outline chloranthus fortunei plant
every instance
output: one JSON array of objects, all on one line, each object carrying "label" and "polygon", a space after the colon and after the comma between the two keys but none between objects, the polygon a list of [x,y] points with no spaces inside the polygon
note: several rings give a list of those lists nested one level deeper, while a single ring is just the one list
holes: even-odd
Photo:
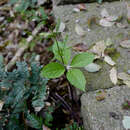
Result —
[{"label": "chloranthus fortunei plant", "polygon": [[43,67],[41,74],[43,76],[50,79],[57,78],[65,74],[69,82],[74,86],[79,89],[83,91],[85,91],[86,80],[83,73],[77,68],[84,67],[89,64],[93,62],[94,58],[94,56],[93,54],[88,52],[84,52],[77,54],[72,58],[71,62],[70,63],[71,53],[71,48],[67,46],[66,41],[68,40],[66,40],[62,42],[55,39],[55,40],[54,44],[52,48],[54,54],[54,58],[58,61],[56,62],[52,62]]}]

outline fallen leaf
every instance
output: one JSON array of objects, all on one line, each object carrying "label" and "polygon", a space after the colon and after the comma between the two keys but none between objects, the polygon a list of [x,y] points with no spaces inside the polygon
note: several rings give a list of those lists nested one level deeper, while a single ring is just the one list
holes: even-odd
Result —
[{"label": "fallen leaf", "polygon": [[65,23],[61,22],[59,28],[58,32],[63,32],[65,29]]},{"label": "fallen leaf", "polygon": [[85,71],[86,70],[89,72],[96,72],[100,70],[101,68],[101,66],[97,64],[93,63],[90,64],[85,67]]},{"label": "fallen leaf", "polygon": [[85,11],[86,9],[86,8],[85,4],[78,4],[77,7],[80,11]]},{"label": "fallen leaf", "polygon": [[123,125],[126,130],[130,129],[130,116],[124,116],[124,117],[122,121]]},{"label": "fallen leaf", "polygon": [[104,18],[109,17],[109,14],[105,8],[103,9],[102,9],[101,13],[101,17]]},{"label": "fallen leaf", "polygon": [[87,24],[88,22],[88,28],[90,29],[93,24],[97,24],[97,19],[96,21],[97,17],[91,17],[90,19],[89,17]]},{"label": "fallen leaf", "polygon": [[107,21],[112,22],[116,21],[118,18],[118,16],[110,16],[106,18]]},{"label": "fallen leaf", "polygon": [[125,25],[121,23],[116,23],[116,26],[119,28],[127,28],[127,25]]},{"label": "fallen leaf", "polygon": [[1,99],[0,102],[0,112],[2,110],[4,103]]},{"label": "fallen leaf", "polygon": [[115,23],[116,22],[111,22],[104,18],[105,19],[101,19],[99,22],[100,25],[104,27],[110,27],[114,25]]},{"label": "fallen leaf", "polygon": [[77,8],[73,8],[73,12],[77,12],[75,13],[80,12],[80,9]]},{"label": "fallen leaf", "polygon": [[99,55],[100,56],[104,56],[104,50],[106,49],[106,45],[105,45],[104,41],[100,41],[98,42],[94,45],[90,51],[94,53]]},{"label": "fallen leaf", "polygon": [[83,52],[87,51],[87,46],[83,43],[79,43],[77,44],[72,47],[75,51],[79,51]]},{"label": "fallen leaf", "polygon": [[110,71],[110,75],[109,75],[111,80],[114,85],[118,84],[117,83],[117,71],[115,67],[113,67]]},{"label": "fallen leaf", "polygon": [[85,32],[79,24],[76,24],[75,29],[76,33],[80,36],[84,36],[85,34]]},{"label": "fallen leaf", "polygon": [[121,42],[120,45],[121,47],[126,48],[130,48],[130,40],[125,40]]},{"label": "fallen leaf", "polygon": [[99,93],[98,94],[96,97],[96,99],[97,101],[101,101],[105,99],[106,97],[106,92],[102,91]]},{"label": "fallen leaf", "polygon": [[112,66],[114,66],[116,63],[110,58],[112,57],[106,56],[105,55],[104,60],[105,62]]}]

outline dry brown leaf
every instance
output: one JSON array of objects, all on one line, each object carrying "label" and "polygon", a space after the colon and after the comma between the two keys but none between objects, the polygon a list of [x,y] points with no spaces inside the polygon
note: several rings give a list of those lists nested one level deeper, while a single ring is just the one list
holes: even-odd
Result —
[{"label": "dry brown leaf", "polygon": [[77,7],[80,11],[85,11],[86,9],[86,8],[85,4],[78,4]]},{"label": "dry brown leaf", "polygon": [[110,58],[112,57],[106,56],[105,55],[104,60],[105,62],[112,66],[114,66],[116,63]]},{"label": "dry brown leaf", "polygon": [[78,24],[76,24],[75,29],[76,33],[80,36],[84,36],[85,34],[85,32],[82,27]]},{"label": "dry brown leaf", "polygon": [[4,103],[1,99],[0,102],[0,112],[2,110]]},{"label": "dry brown leaf", "polygon": [[117,83],[117,71],[115,67],[113,67],[110,71],[110,75],[109,75],[111,80],[114,85],[118,84]]},{"label": "dry brown leaf", "polygon": [[97,102],[98,101],[101,101],[105,99],[106,97],[106,92],[102,92],[104,91],[100,92],[96,97]]},{"label": "dry brown leaf", "polygon": [[87,51],[87,46],[83,43],[79,43],[77,44],[72,47],[75,51],[79,51],[83,52]]},{"label": "dry brown leaf", "polygon": [[121,47],[126,48],[130,48],[130,40],[125,40],[121,42],[120,45]]}]

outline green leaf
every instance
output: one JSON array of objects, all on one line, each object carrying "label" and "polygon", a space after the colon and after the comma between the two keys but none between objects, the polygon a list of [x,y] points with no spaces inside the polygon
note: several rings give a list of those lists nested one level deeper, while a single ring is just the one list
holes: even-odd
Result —
[{"label": "green leaf", "polygon": [[82,72],[78,69],[70,69],[67,73],[67,78],[71,84],[75,86],[75,87],[81,89],[79,90],[85,91],[86,80]]},{"label": "green leaf", "polygon": [[43,68],[41,74],[43,77],[48,78],[57,78],[64,74],[65,70],[64,66],[58,63],[53,62],[49,64],[48,64],[44,67]]},{"label": "green leaf", "polygon": [[[55,42],[53,46],[53,52],[55,56],[55,58],[61,62],[62,62],[62,59],[63,57],[64,64],[68,64],[69,61],[71,56],[71,52],[70,48],[67,48],[65,43],[63,42]],[[59,48],[57,47],[59,46]],[[62,56],[62,58],[60,57]],[[58,46],[57,45],[58,43]]]},{"label": "green leaf", "polygon": [[31,127],[36,129],[40,129],[41,130],[42,128],[43,123],[42,118],[37,116],[33,114],[29,114],[28,112],[27,117],[27,118],[29,122]]},{"label": "green leaf", "polygon": [[47,20],[48,16],[46,14],[44,10],[44,8],[40,7],[39,12],[40,10],[41,15],[43,20]]},{"label": "green leaf", "polygon": [[75,56],[74,57],[72,60],[71,65],[73,67],[84,67],[89,64],[93,62],[94,58],[94,55],[92,53],[84,52],[80,54],[78,54]]}]

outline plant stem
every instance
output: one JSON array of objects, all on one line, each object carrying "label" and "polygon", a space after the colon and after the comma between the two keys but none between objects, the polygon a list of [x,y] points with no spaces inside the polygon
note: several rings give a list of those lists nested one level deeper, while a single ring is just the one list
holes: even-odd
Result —
[{"label": "plant stem", "polygon": [[61,57],[62,63],[64,66],[64,61],[62,56],[61,53],[60,47],[59,47],[57,38],[55,36],[55,39],[57,46],[60,57]]}]

